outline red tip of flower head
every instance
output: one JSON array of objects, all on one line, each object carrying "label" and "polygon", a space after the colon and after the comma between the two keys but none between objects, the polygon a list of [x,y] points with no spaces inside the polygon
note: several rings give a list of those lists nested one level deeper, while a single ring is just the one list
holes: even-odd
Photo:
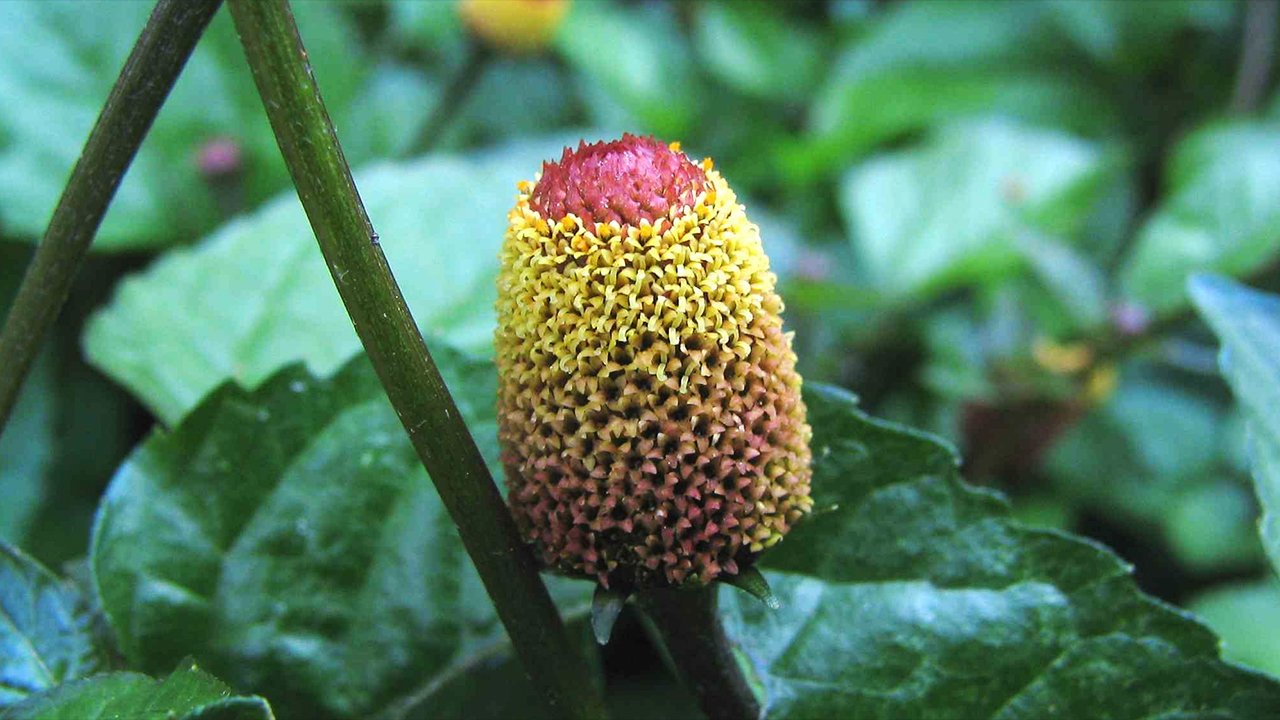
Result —
[{"label": "red tip of flower head", "polygon": [[546,219],[559,220],[572,212],[585,222],[606,223],[615,221],[622,225],[638,226],[641,220],[652,222],[666,215],[672,207],[693,205],[706,182],[705,170],[690,161],[684,154],[651,137],[644,138],[625,133],[622,139],[588,145],[581,141],[576,152],[566,148],[559,163],[544,163],[542,177],[534,189],[528,205]]}]

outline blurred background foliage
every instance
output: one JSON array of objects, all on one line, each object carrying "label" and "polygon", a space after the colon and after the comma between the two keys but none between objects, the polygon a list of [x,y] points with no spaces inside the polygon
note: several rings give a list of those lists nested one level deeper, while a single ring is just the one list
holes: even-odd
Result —
[{"label": "blurred background foliage", "polygon": [[[1228,656],[1280,674],[1280,594],[1258,541],[1243,422],[1216,367],[1216,341],[1189,309],[1185,280],[1194,271],[1213,270],[1274,291],[1280,283],[1280,99],[1274,89],[1276,15],[1263,5],[1214,1],[882,2],[846,0],[785,3],[575,1],[549,48],[534,54],[485,53],[472,83],[453,93],[454,78],[478,61],[454,2],[294,2],[318,81],[388,257],[424,331],[482,355],[489,353],[496,255],[515,186],[570,144],[634,131],[681,142],[690,155],[712,157],[760,225],[783,291],[804,377],[852,388],[868,412],[938,432],[960,446],[967,480],[1004,490],[1026,523],[1069,529],[1100,539],[1134,564],[1144,590],[1202,614],[1225,640]],[[223,379],[254,385],[293,361],[330,374],[359,349],[298,206],[226,12],[222,12],[201,43],[117,195],[54,336],[35,367],[0,447],[0,536],[55,567],[84,554],[98,498],[123,458],[154,422],[172,425]],[[5,308],[114,76],[150,9],[150,3],[14,2],[0,3],[0,307]],[[426,154],[419,134],[442,102],[450,106]]]}]

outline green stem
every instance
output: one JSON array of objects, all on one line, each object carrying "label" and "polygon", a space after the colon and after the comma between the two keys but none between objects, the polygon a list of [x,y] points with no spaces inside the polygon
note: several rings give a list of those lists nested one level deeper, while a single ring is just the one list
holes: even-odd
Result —
[{"label": "green stem", "polygon": [[451,516],[527,672],[547,696],[556,717],[597,718],[606,716],[602,698],[593,691],[585,662],[572,645],[542,580],[531,552],[523,542],[475,444],[434,363],[392,275],[352,179],[311,70],[287,0],[230,0],[229,7],[267,114],[299,196],[346,309],[389,398]]},{"label": "green stem", "polygon": [[124,174],[201,35],[218,8],[222,0],[159,0],[127,59],[88,138],[23,279],[0,334],[0,433],[9,418],[26,374],[66,300],[74,278]]},{"label": "green stem", "polygon": [[711,720],[754,720],[761,717],[763,709],[747,680],[721,623],[718,612],[719,582],[700,589],[666,589],[649,591],[636,596],[637,602],[653,622],[661,636],[678,673],[697,698],[703,710]]},{"label": "green stem", "polygon": [[473,38],[470,43],[466,60],[454,75],[426,121],[420,129],[404,155],[408,157],[420,155],[430,150],[437,143],[442,132],[465,104],[467,96],[474,87],[493,58],[495,53]]}]

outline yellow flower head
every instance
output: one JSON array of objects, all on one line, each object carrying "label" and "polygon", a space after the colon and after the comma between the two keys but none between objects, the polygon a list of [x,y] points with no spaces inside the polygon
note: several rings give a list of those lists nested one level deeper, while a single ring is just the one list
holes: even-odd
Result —
[{"label": "yellow flower head", "polygon": [[676,146],[625,134],[621,140],[567,149],[559,163],[546,163],[537,184],[521,183],[501,254],[496,344],[499,375],[499,434],[512,511],[522,532],[548,568],[626,590],[709,582],[722,573],[736,574],[811,508],[809,436],[790,334],[782,332],[782,305],[755,225],[709,160],[694,165]]},{"label": "yellow flower head", "polygon": [[466,27],[485,44],[498,51],[519,54],[536,52],[547,46],[553,38],[568,9],[569,0],[460,0],[458,6],[459,13]]}]

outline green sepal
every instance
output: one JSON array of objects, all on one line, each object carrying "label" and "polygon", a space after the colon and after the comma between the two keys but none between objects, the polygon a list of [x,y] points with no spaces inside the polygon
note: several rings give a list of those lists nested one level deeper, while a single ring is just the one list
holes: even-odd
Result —
[{"label": "green sepal", "polygon": [[724,581],[746,592],[759,600],[768,608],[775,611],[781,609],[781,604],[770,587],[767,581],[757,568],[750,566],[735,575],[724,577]]},{"label": "green sepal", "polygon": [[594,635],[599,645],[603,646],[608,643],[614,626],[630,593],[618,590],[613,590],[597,585],[593,598],[591,612],[591,624]]}]

